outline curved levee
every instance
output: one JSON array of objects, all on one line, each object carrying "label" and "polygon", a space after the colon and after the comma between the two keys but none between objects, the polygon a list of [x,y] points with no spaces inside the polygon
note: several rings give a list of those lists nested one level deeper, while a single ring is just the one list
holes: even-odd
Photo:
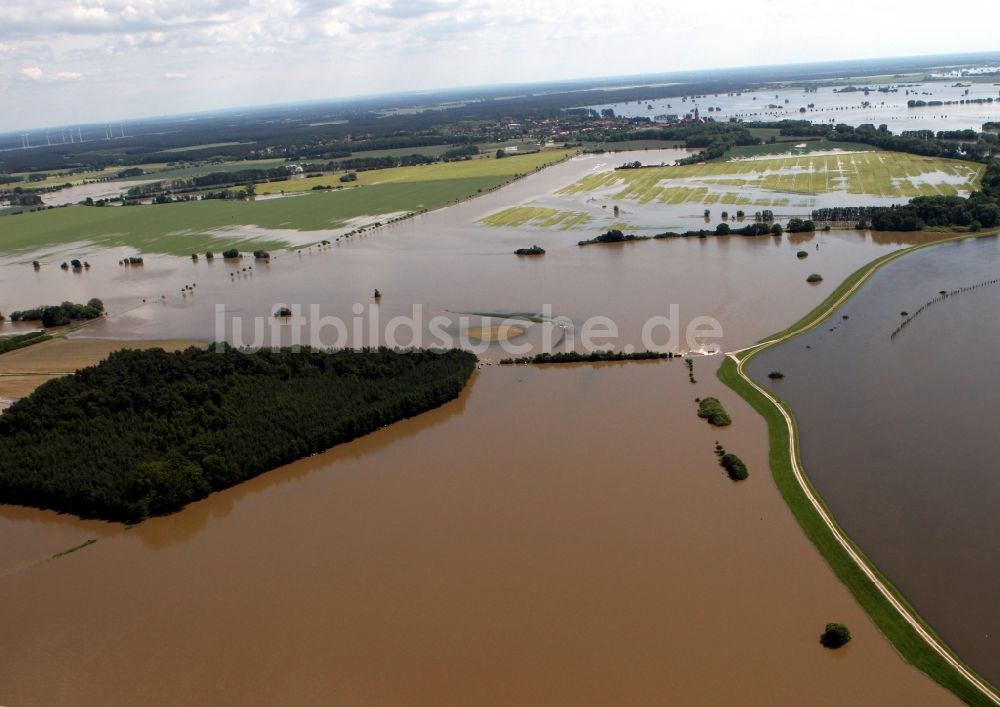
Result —
[{"label": "curved levee", "polygon": [[963,662],[920,616],[901,594],[842,530],[806,475],[802,465],[796,422],[788,405],[756,382],[745,371],[745,364],[761,352],[818,326],[851,297],[884,265],[917,250],[968,237],[996,235],[1000,230],[970,234],[905,248],[877,259],[852,274],[815,309],[794,325],[748,348],[728,353],[718,372],[719,379],[746,400],[768,423],[770,448],[769,459],[773,477],[782,495],[806,534],[880,629],[905,659],[970,705],[1000,705],[1000,692]]}]

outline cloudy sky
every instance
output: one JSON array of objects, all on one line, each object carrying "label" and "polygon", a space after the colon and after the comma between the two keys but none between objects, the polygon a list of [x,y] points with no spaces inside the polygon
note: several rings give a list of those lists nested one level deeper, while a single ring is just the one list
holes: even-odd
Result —
[{"label": "cloudy sky", "polygon": [[996,19],[995,0],[970,0],[961,6],[961,18],[941,17],[941,3],[924,0],[842,1],[794,0],[716,0],[710,3],[648,0],[35,0],[0,4],[0,131],[300,100],[371,94],[390,91],[808,61],[997,50],[995,23],[973,19]]}]

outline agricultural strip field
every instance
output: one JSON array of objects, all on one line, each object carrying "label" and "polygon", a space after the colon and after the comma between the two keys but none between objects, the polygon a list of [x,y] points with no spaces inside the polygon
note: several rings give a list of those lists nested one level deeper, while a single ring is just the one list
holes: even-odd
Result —
[{"label": "agricultural strip field", "polygon": [[562,230],[567,230],[581,225],[585,225],[592,219],[589,215],[584,213],[540,207],[528,206],[520,206],[503,210],[486,217],[480,222],[490,226],[519,227],[527,225],[537,227],[557,227]]},{"label": "agricultural strip field", "polygon": [[[444,181],[491,178],[507,178],[532,171],[556,162],[574,153],[568,150],[555,150],[522,155],[513,155],[500,159],[489,157],[408,167],[400,167],[356,172],[358,181],[350,182],[351,187],[432,181]],[[337,174],[327,175],[258,185],[255,191],[259,194],[267,194],[309,191],[318,186],[337,186],[341,185]]]},{"label": "agricultural strip field", "polygon": [[103,339],[57,338],[10,352],[0,356],[0,398],[18,398],[27,396],[37,387],[48,380],[70,373],[80,368],[95,365],[113,352],[125,348],[139,349],[162,348],[167,351],[177,351],[193,346],[204,349],[206,342],[191,340],[132,341],[119,341]]},{"label": "agricultural strip field", "polygon": [[[0,255],[26,254],[85,241],[96,247],[129,246],[142,252],[181,255],[231,247],[275,250],[320,241],[326,234],[310,239],[308,232],[294,239],[286,235],[288,231],[320,231],[344,227],[350,220],[367,217],[377,220],[377,215],[436,208],[468,198],[569,154],[563,151],[542,154],[365,172],[358,175],[362,185],[338,190],[302,193],[291,197],[252,201],[218,200],[131,207],[94,207],[74,206],[0,217]],[[271,237],[258,229],[283,229],[286,234],[276,233]],[[256,226],[241,233],[240,226]]]},{"label": "agricultural strip field", "polygon": [[905,199],[923,195],[951,195],[968,193],[976,187],[984,169],[982,165],[954,160],[880,151],[820,155],[816,154],[769,159],[705,163],[673,167],[655,167],[605,172],[588,176],[559,191],[563,196],[602,190],[614,190],[610,198],[644,203],[680,204],[684,203],[725,204],[757,203],[747,194],[754,192],[766,199],[783,199],[795,194],[809,196],[834,192]]}]

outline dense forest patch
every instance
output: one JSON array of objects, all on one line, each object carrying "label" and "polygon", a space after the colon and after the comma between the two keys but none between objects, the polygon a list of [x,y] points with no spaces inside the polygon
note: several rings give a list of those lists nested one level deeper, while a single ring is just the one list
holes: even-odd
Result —
[{"label": "dense forest patch", "polygon": [[386,349],[332,352],[280,350],[244,353],[223,345],[218,350],[189,349],[171,354],[161,349],[119,351],[97,365],[46,383],[0,415],[0,502],[54,509],[82,516],[129,522],[177,510],[185,504],[289,462],[349,440],[440,405],[458,396],[474,369],[475,357],[467,352],[397,352]]}]

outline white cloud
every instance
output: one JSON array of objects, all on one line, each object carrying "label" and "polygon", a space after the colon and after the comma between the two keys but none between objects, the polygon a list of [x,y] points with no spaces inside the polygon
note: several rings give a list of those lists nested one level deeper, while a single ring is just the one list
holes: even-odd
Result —
[{"label": "white cloud", "polygon": [[[837,10],[841,16],[864,15],[867,21],[845,32],[841,22],[815,23],[830,10],[826,0],[763,0],[757,4],[734,0],[705,3],[659,3],[646,0],[547,0],[153,0],[34,0],[30,3],[6,3],[0,23],[0,57],[13,80],[4,87],[0,130],[34,123],[39,115],[60,114],[59,120],[99,120],[272,102],[454,86],[662,72],[686,69],[913,54],[913,46],[930,46],[936,52],[989,50],[997,45],[991,23],[974,23],[959,33],[940,33],[940,28],[919,18],[934,10],[929,0],[889,0],[875,4],[844,0]],[[970,0],[963,9],[970,16],[993,16],[995,0]],[[887,36],[885,25],[899,29]]]},{"label": "white cloud", "polygon": [[19,75],[24,78],[37,83],[48,83],[74,81],[81,79],[83,75],[79,72],[75,71],[58,71],[50,73],[46,73],[40,67],[34,66],[23,68],[19,70]]}]

